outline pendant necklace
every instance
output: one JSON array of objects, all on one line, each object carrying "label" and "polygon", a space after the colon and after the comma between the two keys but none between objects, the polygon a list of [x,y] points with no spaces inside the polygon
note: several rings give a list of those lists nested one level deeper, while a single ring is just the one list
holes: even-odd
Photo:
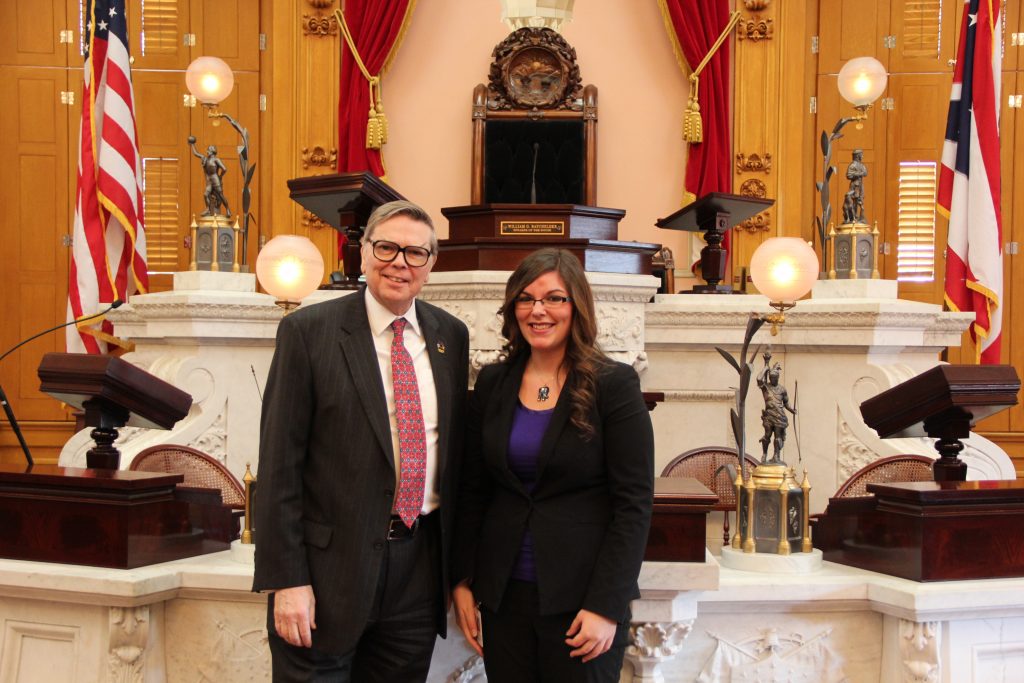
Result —
[{"label": "pendant necklace", "polygon": [[[547,382],[545,382],[538,388],[537,395],[537,402],[545,402],[549,399],[550,395],[550,388]],[[554,382],[557,388],[558,380],[558,372],[556,371]]]}]

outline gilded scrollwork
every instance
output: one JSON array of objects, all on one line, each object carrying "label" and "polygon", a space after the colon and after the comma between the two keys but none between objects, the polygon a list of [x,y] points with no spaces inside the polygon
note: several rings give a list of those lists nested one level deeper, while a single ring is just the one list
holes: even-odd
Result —
[{"label": "gilded scrollwork", "polygon": [[758,179],[748,179],[740,185],[740,193],[742,196],[756,198],[765,198],[767,195],[767,185],[762,181]]},{"label": "gilded scrollwork", "polygon": [[338,32],[337,24],[333,17],[317,13],[316,15],[303,14],[302,21],[303,35],[308,36],[320,37],[335,36]]},{"label": "gilded scrollwork", "polygon": [[771,226],[771,216],[766,213],[761,213],[743,221],[736,226],[736,229],[741,229],[751,234],[770,230]]},{"label": "gilded scrollwork", "polygon": [[305,170],[312,166],[321,167],[325,167],[329,169],[334,169],[337,165],[337,149],[333,149],[328,150],[321,146],[315,146],[311,149],[307,147],[301,150],[301,159]]},{"label": "gilded scrollwork", "polygon": [[737,26],[737,38],[740,40],[748,40],[754,43],[764,40],[768,40],[772,39],[774,31],[773,19],[748,18],[740,20]]},{"label": "gilded scrollwork", "polygon": [[740,175],[745,172],[757,172],[770,173],[772,166],[772,153],[759,154],[755,153],[747,154],[741,152],[736,154],[736,172]]},{"label": "gilded scrollwork", "polygon": [[332,226],[311,212],[304,209],[302,212],[302,217],[301,221],[303,226],[308,229],[317,229],[332,228]]},{"label": "gilded scrollwork", "polygon": [[547,28],[527,28],[517,29],[494,48],[489,73],[488,108],[492,110],[530,109],[539,110],[549,109],[581,111],[583,107],[581,99],[581,79],[575,51],[559,33]]}]

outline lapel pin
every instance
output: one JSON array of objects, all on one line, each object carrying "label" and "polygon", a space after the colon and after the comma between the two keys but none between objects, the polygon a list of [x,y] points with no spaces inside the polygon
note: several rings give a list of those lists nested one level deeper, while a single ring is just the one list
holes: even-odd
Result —
[{"label": "lapel pin", "polygon": [[437,349],[439,353],[444,354],[446,350],[446,348],[443,342],[439,341],[438,343],[437,341]]}]

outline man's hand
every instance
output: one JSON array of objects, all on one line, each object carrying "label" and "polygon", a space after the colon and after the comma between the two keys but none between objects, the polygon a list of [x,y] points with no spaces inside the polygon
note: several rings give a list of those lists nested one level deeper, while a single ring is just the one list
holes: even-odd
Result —
[{"label": "man's hand", "polygon": [[315,619],[315,599],[311,585],[300,586],[276,590],[274,594],[274,619],[276,631],[280,637],[290,644],[297,647],[311,647],[311,630],[316,628]]},{"label": "man's hand", "polygon": [[566,644],[574,649],[570,653],[571,657],[583,657],[582,662],[588,662],[606,652],[610,649],[616,632],[616,623],[608,618],[586,610],[580,610],[571,625],[567,633]]},{"label": "man's hand", "polygon": [[479,639],[480,630],[479,617],[475,600],[472,591],[468,586],[467,582],[462,582],[453,589],[452,594],[455,610],[456,620],[467,642],[479,656],[483,656],[483,651]]}]

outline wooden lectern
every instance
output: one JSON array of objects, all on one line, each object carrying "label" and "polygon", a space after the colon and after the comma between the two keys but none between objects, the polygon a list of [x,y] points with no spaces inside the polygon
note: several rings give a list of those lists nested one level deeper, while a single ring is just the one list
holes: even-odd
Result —
[{"label": "wooden lectern", "polygon": [[690,293],[728,294],[733,292],[731,284],[720,284],[725,277],[727,252],[721,245],[728,229],[774,205],[774,200],[753,198],[729,193],[709,193],[677,211],[669,216],[655,221],[659,228],[689,231],[702,231],[707,245],[701,250],[701,267],[702,275],[707,284],[694,286]]},{"label": "wooden lectern", "polygon": [[193,401],[188,394],[117,357],[83,354],[51,353],[45,355],[38,371],[43,392],[85,411],[85,423],[92,427],[97,446],[87,454],[88,469],[41,465],[24,468],[0,464],[0,557],[26,560],[99,566],[125,569],[228,549],[237,528],[230,509],[223,505],[219,490],[179,486],[184,475],[118,470],[120,455],[113,445],[119,427],[126,425],[168,429],[186,415]]},{"label": "wooden lectern", "polygon": [[941,457],[934,464],[934,481],[962,481],[966,479],[967,465],[957,458],[964,445],[958,440],[968,437],[971,429],[977,421],[1016,404],[1020,381],[1014,368],[1006,365],[939,365],[862,403],[861,412],[866,424],[877,432],[881,438],[918,437],[926,436],[938,439],[935,446]]},{"label": "wooden lectern", "polygon": [[187,414],[193,401],[190,395],[128,362],[112,356],[68,353],[48,353],[43,358],[38,370],[42,392],[85,412],[85,425],[95,427],[91,435],[97,445],[87,453],[87,467],[93,468],[120,469],[120,453],[113,445],[118,435],[117,428],[124,426],[169,429]]},{"label": "wooden lectern", "polygon": [[1024,481],[965,481],[967,467],[957,456],[975,421],[1016,404],[1020,383],[1013,366],[940,365],[860,404],[864,421],[883,437],[927,436],[938,439],[935,446],[941,456],[934,466],[935,482],[867,484],[868,498],[832,498],[813,528],[813,545],[822,551],[826,560],[920,581],[1024,576]]},{"label": "wooden lectern", "polygon": [[405,199],[402,195],[370,172],[330,174],[296,178],[286,181],[290,191],[290,197],[311,213],[333,227],[347,238],[343,254],[344,281],[336,289],[357,289],[361,270],[360,241],[370,214],[379,206],[388,202]]}]

